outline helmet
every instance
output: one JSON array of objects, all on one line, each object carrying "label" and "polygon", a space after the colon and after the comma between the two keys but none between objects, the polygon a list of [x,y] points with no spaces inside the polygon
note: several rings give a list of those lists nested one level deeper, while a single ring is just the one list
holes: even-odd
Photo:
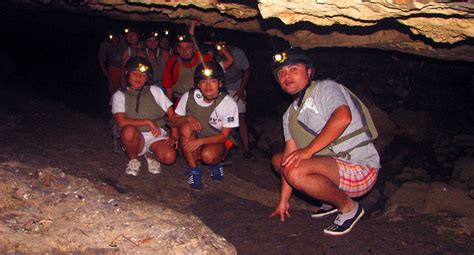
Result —
[{"label": "helmet", "polygon": [[182,33],[184,34],[180,34],[177,36],[177,40],[176,43],[179,44],[181,42],[188,42],[193,43],[192,37],[193,36],[187,33]]},{"label": "helmet", "polygon": [[137,70],[143,73],[146,73],[147,75],[148,80],[151,80],[153,77],[153,72],[152,65],[147,59],[143,57],[137,56],[138,57],[133,57],[128,60],[125,65],[124,75],[125,79],[127,79],[130,71],[135,70]]},{"label": "helmet", "polygon": [[159,36],[159,35],[158,31],[149,31],[145,33],[143,37],[144,40],[145,38],[145,40],[149,38],[155,37],[158,38]]},{"label": "helmet", "polygon": [[138,28],[137,30],[135,27],[127,27],[123,29],[123,32],[125,35],[132,32],[135,32],[139,34]]},{"label": "helmet", "polygon": [[[277,73],[279,69],[287,65],[294,64],[303,64],[312,69],[314,68],[313,62],[311,58],[307,55],[305,53],[301,48],[296,47],[294,48],[292,47],[281,53],[278,53],[273,56],[272,68],[275,78],[277,78]],[[313,69],[312,75],[313,77],[314,75],[314,71]]]},{"label": "helmet", "polygon": [[225,76],[224,71],[220,65],[217,62],[213,61],[209,61],[202,63],[197,66],[194,73],[194,82],[195,86],[203,79],[214,79],[223,80]]}]

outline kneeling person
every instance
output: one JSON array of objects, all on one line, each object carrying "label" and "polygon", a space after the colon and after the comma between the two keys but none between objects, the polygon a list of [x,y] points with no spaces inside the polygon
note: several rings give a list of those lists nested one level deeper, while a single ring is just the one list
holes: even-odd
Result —
[{"label": "kneeling person", "polygon": [[124,76],[127,86],[116,92],[112,98],[112,112],[118,125],[121,129],[120,138],[123,145],[130,160],[126,169],[126,173],[137,177],[140,167],[140,162],[137,158],[143,154],[147,160],[149,172],[156,174],[160,172],[160,162],[167,164],[171,164],[176,160],[175,141],[168,137],[167,132],[162,128],[165,124],[165,116],[172,118],[174,114],[171,101],[167,98],[159,87],[149,84],[152,79],[153,72],[151,64],[146,58],[140,57],[132,57],[126,62],[125,67]]},{"label": "kneeling person", "polygon": [[238,127],[238,110],[236,102],[229,96],[220,92],[224,76],[224,72],[220,65],[213,61],[201,64],[197,67],[194,73],[194,83],[197,88],[183,94],[175,111],[176,115],[174,126],[178,127],[180,140],[185,157],[189,167],[187,174],[190,187],[194,189],[202,189],[202,170],[197,161],[201,159],[204,164],[210,165],[211,175],[212,179],[217,180],[223,180],[223,167],[221,163],[227,155],[228,151],[233,143],[230,137],[233,128]]}]

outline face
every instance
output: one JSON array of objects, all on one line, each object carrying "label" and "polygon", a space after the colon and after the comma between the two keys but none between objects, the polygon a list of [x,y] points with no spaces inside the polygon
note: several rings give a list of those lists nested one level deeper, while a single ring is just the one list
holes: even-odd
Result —
[{"label": "face", "polygon": [[127,42],[131,45],[136,45],[138,42],[138,33],[136,32],[130,32],[126,34],[126,38]]},{"label": "face", "polygon": [[202,93],[205,101],[209,102],[215,99],[219,94],[220,93],[219,88],[220,88],[222,84],[221,83],[218,79],[201,79],[201,80],[198,84],[198,86]]},{"label": "face", "polygon": [[132,70],[131,72],[130,70],[128,81],[131,87],[131,88],[136,90],[141,88],[145,83],[147,79],[147,74],[139,71],[137,70]]},{"label": "face", "polygon": [[177,47],[178,55],[179,55],[181,59],[190,59],[193,57],[194,53],[194,47],[192,43],[190,42],[180,42]]},{"label": "face", "polygon": [[294,95],[303,90],[310,79],[312,70],[308,68],[303,64],[292,64],[284,66],[277,71],[277,75],[278,81],[281,87],[285,92],[289,94]]},{"label": "face", "polygon": [[159,40],[159,44],[160,48],[165,49],[167,49],[169,46],[169,39],[166,37],[162,37],[160,41]]},{"label": "face", "polygon": [[158,46],[159,41],[158,38],[154,37],[152,37],[147,39],[146,39],[145,43],[148,48],[153,49],[153,50],[157,48]]}]

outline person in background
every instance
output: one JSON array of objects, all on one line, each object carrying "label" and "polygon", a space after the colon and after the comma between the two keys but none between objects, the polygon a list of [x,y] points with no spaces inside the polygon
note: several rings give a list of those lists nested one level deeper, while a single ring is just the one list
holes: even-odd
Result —
[{"label": "person in background", "polygon": [[295,97],[295,99],[283,116],[283,126],[285,142],[284,151],[273,156],[272,164],[275,169],[281,173],[281,193],[278,205],[271,215],[272,217],[278,215],[281,221],[285,221],[285,216],[290,217],[289,210],[290,206],[289,202],[293,189],[301,191],[313,198],[325,202],[319,211],[312,214],[312,218],[321,218],[337,214],[333,223],[323,230],[325,234],[334,235],[343,235],[349,232],[364,214],[364,209],[351,198],[361,196],[368,193],[375,184],[380,166],[379,155],[372,142],[376,137],[376,131],[372,132],[369,122],[373,124],[366,108],[348,89],[332,80],[313,81],[315,71],[312,59],[299,48],[291,48],[280,54],[275,55],[272,67],[274,75],[283,91]]},{"label": "person in background", "polygon": [[98,57],[100,68],[102,72],[107,79],[108,85],[109,96],[111,96],[121,87],[122,73],[122,69],[121,60],[123,51],[125,47],[123,40],[118,32],[114,31],[108,33],[106,38],[102,42],[99,48]]},{"label": "person in background", "polygon": [[225,78],[223,82],[225,88],[230,96],[232,96],[237,103],[239,111],[239,137],[244,150],[243,157],[248,160],[255,160],[256,158],[249,148],[249,138],[246,117],[246,90],[250,76],[250,66],[246,55],[243,50],[232,45],[228,45],[224,48],[227,48],[234,60],[230,67],[226,69]]},{"label": "person in background", "polygon": [[149,60],[152,65],[153,69],[153,77],[152,84],[157,86],[162,87],[162,82],[165,62],[169,59],[169,51],[163,50],[158,47],[159,43],[159,36],[158,32],[154,31],[150,31],[145,34],[144,38],[145,40],[145,57]]},{"label": "person in background", "polygon": [[174,163],[176,159],[176,144],[174,140],[168,137],[167,131],[163,128],[165,124],[165,116],[172,120],[174,113],[171,101],[167,98],[159,87],[150,84],[153,74],[152,65],[145,57],[132,57],[125,63],[124,76],[127,82],[125,87],[115,93],[112,98],[112,113],[120,129],[120,138],[129,159],[125,172],[130,175],[137,176],[140,170],[141,164],[137,157],[145,155],[148,165],[148,171],[153,174],[160,174],[160,162],[168,165]]},{"label": "person in background", "polygon": [[212,60],[198,65],[194,74],[194,78],[196,89],[191,90],[183,94],[175,111],[175,118],[171,125],[178,127],[180,140],[184,155],[189,167],[187,173],[188,179],[188,183],[192,189],[203,189],[202,176],[202,169],[198,162],[200,160],[205,164],[210,165],[211,177],[214,180],[223,180],[224,174],[222,162],[226,157],[233,143],[230,137],[233,128],[238,127],[238,110],[235,101],[225,93],[221,93],[222,83],[224,76],[224,72],[221,66]]},{"label": "person in background", "polygon": [[[125,39],[126,43],[126,47],[124,51],[123,50],[121,60],[122,66],[123,70],[126,63],[130,58],[138,56],[144,56],[143,47],[139,40],[140,38],[139,32],[136,28],[128,27],[123,30],[123,35]],[[122,78],[122,85],[126,86],[126,81]]]}]

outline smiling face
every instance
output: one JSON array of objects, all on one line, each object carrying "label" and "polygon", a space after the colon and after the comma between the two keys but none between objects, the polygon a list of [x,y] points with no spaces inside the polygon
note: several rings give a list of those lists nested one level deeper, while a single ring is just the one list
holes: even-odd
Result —
[{"label": "smiling face", "polygon": [[212,102],[212,100],[216,99],[220,92],[220,87],[222,86],[221,82],[217,79],[201,79],[199,83],[198,82],[198,87],[202,93],[204,98],[204,101],[210,103],[208,102]]},{"label": "smiling face", "polygon": [[141,88],[145,83],[147,80],[147,74],[143,72],[141,72],[137,70],[131,70],[129,73],[128,78],[128,82],[133,90],[137,90]]},{"label": "smiling face", "polygon": [[282,67],[277,71],[277,75],[278,81],[282,89],[287,93],[291,95],[294,95],[303,90],[309,81],[311,77],[311,72],[312,72],[311,68],[307,68],[306,65],[298,63],[299,64],[290,64]]}]

